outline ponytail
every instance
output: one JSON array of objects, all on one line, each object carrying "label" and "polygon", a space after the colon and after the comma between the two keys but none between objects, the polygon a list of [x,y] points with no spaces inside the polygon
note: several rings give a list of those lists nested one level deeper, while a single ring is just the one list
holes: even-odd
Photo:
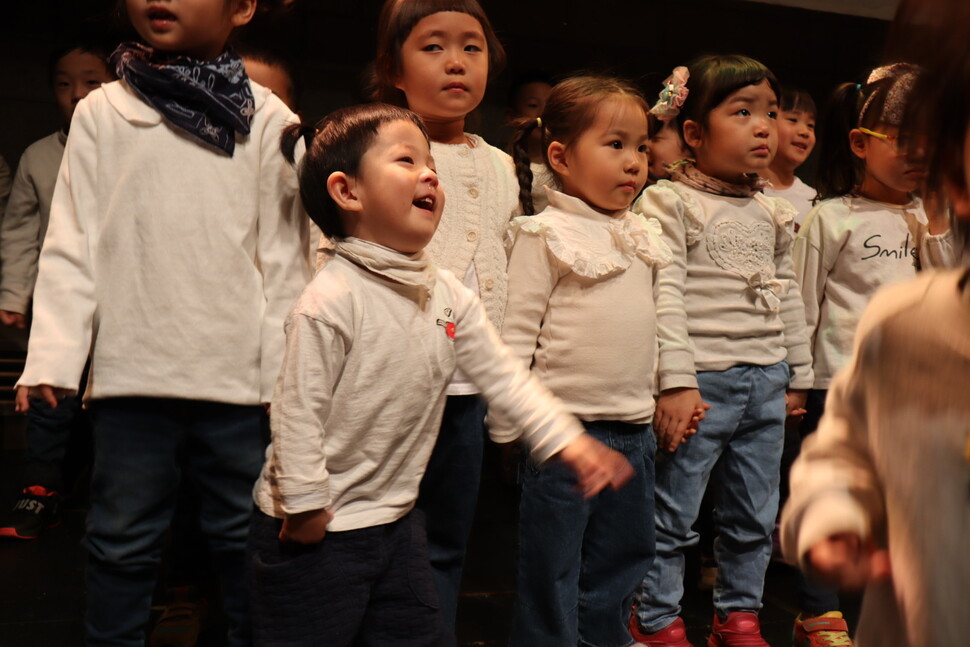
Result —
[{"label": "ponytail", "polygon": [[860,182],[864,171],[864,162],[852,152],[849,139],[849,132],[859,126],[859,115],[864,102],[864,94],[862,86],[854,83],[844,83],[835,90],[829,101],[822,119],[822,127],[819,139],[819,164],[816,177],[817,201],[850,194]]},{"label": "ponytail", "polygon": [[298,123],[289,126],[284,129],[281,138],[281,151],[285,159],[291,164],[296,164],[295,151],[297,143],[302,139],[305,144],[305,149],[309,150],[314,136],[318,132],[316,128]]},{"label": "ponytail", "polygon": [[[522,119],[516,122],[516,127],[511,144],[512,156],[515,166],[515,171],[519,186],[519,200],[524,214],[529,215],[534,214],[534,205],[532,195],[533,174],[531,168],[528,142],[531,135],[538,127],[543,135],[541,118],[535,119]],[[543,149],[545,143],[543,137]]]}]

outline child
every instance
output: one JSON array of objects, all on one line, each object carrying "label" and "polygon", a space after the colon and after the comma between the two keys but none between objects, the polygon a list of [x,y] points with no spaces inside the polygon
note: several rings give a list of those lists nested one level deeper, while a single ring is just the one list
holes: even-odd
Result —
[{"label": "child", "polygon": [[[113,79],[107,67],[107,52],[93,42],[77,42],[59,49],[53,54],[50,78],[62,124],[58,131],[34,143],[25,150],[18,167],[8,206],[0,226],[0,323],[17,328],[26,328],[41,245],[45,237],[56,180],[75,107],[88,93]],[[68,449],[72,425],[80,408],[80,397],[70,395],[53,408],[39,398],[33,400],[27,413],[26,438],[27,442],[22,491],[13,508],[0,522],[0,535],[24,539],[36,538],[46,528],[59,522],[58,512],[63,486],[62,464]]]},{"label": "child", "polygon": [[[507,298],[506,256],[502,244],[509,219],[518,213],[518,187],[510,157],[464,129],[466,118],[481,102],[488,81],[504,63],[505,53],[477,0],[386,0],[380,16],[375,79],[376,99],[411,109],[421,117],[428,130],[439,179],[450,196],[440,224],[427,249],[434,264],[449,270],[481,298],[491,323],[500,331]],[[422,485],[418,506],[427,515],[429,550],[449,638],[452,642],[463,561],[477,501],[483,456],[485,407],[477,387],[459,370],[449,386],[441,433]]]},{"label": "child", "polygon": [[[647,170],[647,104],[634,88],[613,78],[575,77],[561,82],[554,87],[540,121],[524,122],[512,144],[523,190],[531,188],[528,147],[533,132],[539,132],[549,165],[564,192],[548,190],[549,206],[538,215],[517,217],[510,226],[509,295],[503,338],[517,357],[579,417],[589,434],[622,452],[635,467],[636,477],[620,492],[605,492],[586,501],[576,491],[576,477],[555,465],[540,470],[533,462],[524,467],[520,513],[518,587],[510,645],[551,646],[584,644],[625,647],[632,642],[626,628],[632,596],[653,555],[653,457],[657,445],[649,424],[654,410],[653,368],[656,356],[656,318],[652,296],[655,269],[671,260],[657,225],[627,210],[645,182]],[[513,441],[518,434],[497,420],[490,428],[493,441]]]},{"label": "child", "polygon": [[[970,362],[967,337],[970,326],[968,268],[953,271],[921,273],[915,280],[886,288],[872,299],[858,324],[853,360],[833,380],[818,431],[808,439],[792,472],[792,495],[782,519],[784,552],[808,571],[847,588],[866,588],[856,639],[859,647],[881,646],[918,647],[966,644],[970,620],[966,611],[970,588],[970,560],[965,545],[970,523],[970,439],[967,432],[970,404],[966,396]],[[903,0],[893,26],[893,54],[920,66],[920,74],[910,96],[915,97],[900,127],[924,137],[930,199],[946,193],[962,243],[970,239],[970,72],[966,66],[970,53],[966,28],[970,21],[970,5],[960,0]]]},{"label": "child", "polygon": [[[849,363],[856,328],[863,310],[880,287],[915,277],[917,258],[925,266],[946,266],[952,257],[948,224],[929,221],[916,194],[926,176],[921,151],[903,149],[900,128],[905,107],[917,74],[915,68],[904,63],[875,69],[864,87],[847,82],[836,90],[826,115],[827,127],[818,174],[819,195],[826,199],[809,215],[796,239],[793,252],[795,271],[804,299],[808,331],[813,353],[814,385],[808,396],[807,415],[798,429],[802,439],[814,431],[823,412],[827,391],[834,375]],[[845,630],[838,608],[837,594],[811,582],[800,582],[801,618],[796,621],[796,635],[809,625],[818,630]]]},{"label": "child", "polygon": [[247,76],[257,83],[269,89],[281,99],[286,106],[295,113],[299,113],[297,106],[299,95],[299,88],[291,66],[287,60],[268,51],[254,47],[237,47],[237,52],[243,59]]},{"label": "child", "polygon": [[798,231],[805,217],[812,208],[816,191],[795,175],[795,170],[806,161],[813,151],[816,141],[815,128],[817,111],[814,100],[807,91],[796,88],[785,88],[782,93],[780,103],[780,113],[777,121],[779,147],[765,175],[772,185],[765,188],[765,195],[783,198],[791,202],[798,212],[795,219],[795,230]]},{"label": "child", "polygon": [[[530,72],[519,76],[513,82],[509,91],[506,120],[516,130],[522,122],[538,119],[542,114],[552,88],[552,80],[543,72]],[[535,129],[528,141],[529,166],[533,179],[531,189],[533,209],[535,213],[542,211],[548,204],[545,186],[556,187],[554,176],[545,164],[540,129]]]},{"label": "child", "polygon": [[658,101],[648,114],[650,135],[648,181],[652,185],[662,179],[670,179],[670,167],[677,162],[688,157],[690,153],[685,146],[675,117],[687,95],[686,86],[688,74],[686,67],[680,66],[666,79]]},{"label": "child", "polygon": [[787,201],[763,197],[758,173],[767,169],[777,145],[777,80],[762,64],[744,56],[707,56],[689,66],[688,96],[676,118],[696,162],[679,164],[671,181],[662,181],[644,192],[634,209],[659,220],[675,260],[658,274],[659,397],[654,422],[661,448],[676,447],[693,413],[706,400],[712,408],[695,436],[656,465],[657,556],[640,590],[640,602],[630,626],[633,637],[649,645],[688,646],[680,613],[683,588],[683,548],[697,541],[692,527],[710,478],[714,497],[718,578],[714,591],[715,612],[709,646],[764,645],[758,617],[778,502],[779,465],[786,413],[799,414],[812,377],[803,310],[790,259],[794,210]]},{"label": "child", "polygon": [[231,31],[251,19],[256,3],[250,0],[196,0],[189,5],[126,0],[127,16],[147,45],[124,43],[113,56],[120,80],[92,92],[75,111],[51,209],[51,221],[40,259],[27,364],[18,385],[18,403],[25,407],[28,391],[56,407],[60,395],[76,391],[88,352],[92,355],[86,399],[90,402],[95,445],[90,504],[85,542],[88,549],[86,630],[88,645],[142,645],[163,540],[183,466],[198,486],[201,527],[222,581],[224,610],[230,622],[230,645],[248,644],[247,592],[243,585],[244,546],[251,509],[251,490],[262,466],[267,408],[282,354],[282,319],[308,278],[305,217],[298,204],[294,174],[279,152],[279,136],[295,116],[270,92],[247,81],[241,60],[225,47]]},{"label": "child", "polygon": [[[609,484],[616,488],[633,473],[625,459],[589,436],[501,344],[479,299],[448,271],[436,269],[423,249],[434,233],[445,204],[425,129],[417,115],[398,107],[378,103],[339,110],[317,125],[300,170],[301,196],[309,214],[331,241],[322,266],[286,320],[287,347],[273,402],[273,442],[255,496],[258,507],[250,534],[255,636],[258,644],[395,645],[438,645],[442,627],[426,552],[422,515],[412,512],[423,472],[433,448],[452,372],[460,366],[493,406],[524,430],[539,461],[558,455],[577,475],[587,497]],[[299,131],[294,129],[287,140],[290,153]]]}]

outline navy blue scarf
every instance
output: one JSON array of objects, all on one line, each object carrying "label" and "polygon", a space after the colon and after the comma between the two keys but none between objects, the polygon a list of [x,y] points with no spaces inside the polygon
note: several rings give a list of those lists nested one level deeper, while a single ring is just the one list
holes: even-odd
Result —
[{"label": "navy blue scarf", "polygon": [[255,102],[242,59],[228,50],[212,61],[202,61],[185,56],[167,54],[138,43],[128,42],[120,45],[112,55],[111,59],[117,73],[136,93],[140,98],[160,112],[170,123],[203,144],[217,148],[232,156],[234,151],[236,132],[248,136],[255,108]]}]

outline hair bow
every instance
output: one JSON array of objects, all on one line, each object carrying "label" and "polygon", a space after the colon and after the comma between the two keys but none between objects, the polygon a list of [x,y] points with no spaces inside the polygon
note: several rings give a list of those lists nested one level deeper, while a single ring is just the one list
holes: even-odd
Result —
[{"label": "hair bow", "polygon": [[689,76],[688,68],[684,66],[678,66],[673,70],[671,75],[664,82],[664,87],[659,94],[659,99],[650,111],[655,116],[662,121],[668,121],[677,116],[688,95],[689,91],[686,86]]}]

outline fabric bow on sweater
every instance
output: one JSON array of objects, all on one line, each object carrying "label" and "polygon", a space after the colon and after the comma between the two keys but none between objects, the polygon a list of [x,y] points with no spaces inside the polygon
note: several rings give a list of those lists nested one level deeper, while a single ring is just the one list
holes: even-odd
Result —
[{"label": "fabric bow on sweater", "polygon": [[118,77],[124,80],[141,99],[160,112],[172,125],[204,144],[222,150],[231,157],[234,151],[236,133],[249,134],[255,108],[255,101],[242,59],[230,50],[211,61],[203,61],[185,56],[163,54],[139,43],[127,42],[121,44],[112,54],[111,59]]},{"label": "fabric bow on sweater", "polygon": [[779,294],[786,294],[790,287],[790,282],[779,280],[773,277],[769,271],[759,271],[751,275],[747,281],[749,288],[753,290],[760,300],[763,305],[771,312],[776,313],[780,311],[781,302]]}]

